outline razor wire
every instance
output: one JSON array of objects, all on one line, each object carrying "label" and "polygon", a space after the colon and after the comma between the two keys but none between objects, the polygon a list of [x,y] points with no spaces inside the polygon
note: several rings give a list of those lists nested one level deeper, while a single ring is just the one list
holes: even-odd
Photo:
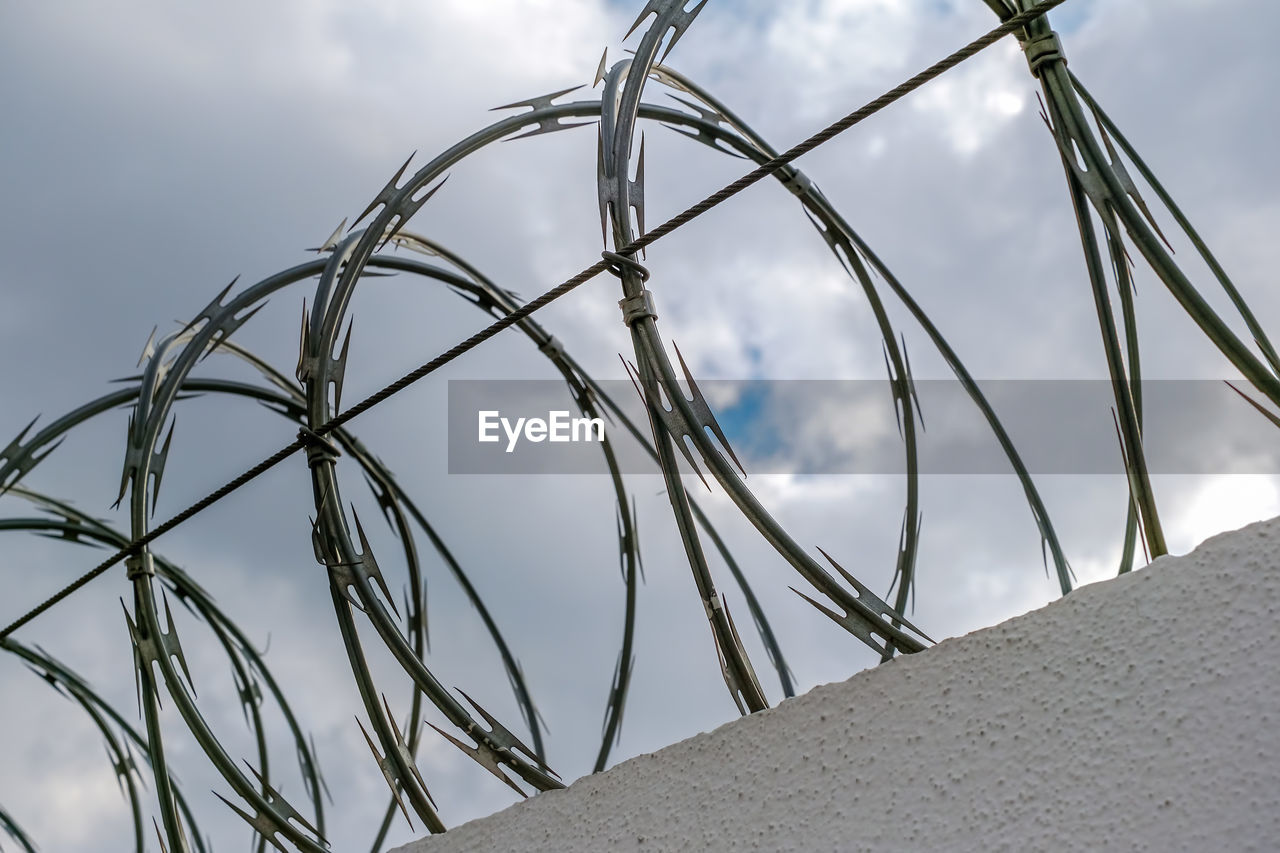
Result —
[{"label": "razor wire", "polygon": [[[922,649],[929,639],[903,618],[912,589],[919,532],[915,393],[904,341],[900,346],[869,272],[878,273],[944,357],[991,427],[1019,479],[1064,594],[1071,588],[1070,570],[1040,496],[994,410],[928,315],[792,161],[1015,31],[1044,94],[1046,122],[1060,150],[1078,220],[1116,398],[1117,423],[1132,495],[1121,572],[1131,564],[1138,534],[1152,557],[1165,547],[1142,453],[1138,341],[1122,227],[1171,292],[1230,361],[1272,402],[1280,404],[1276,353],[1234,286],[1169,197],[1079,80],[1068,72],[1060,40],[1042,16],[1066,0],[984,0],[1003,19],[999,27],[780,155],[730,110],[677,72],[660,64],[705,4],[649,0],[631,30],[653,17],[632,57],[597,71],[601,100],[555,104],[570,89],[506,106],[530,110],[492,124],[428,163],[401,185],[407,161],[355,222],[375,214],[368,226],[340,237],[345,221],[321,248],[329,257],[273,276],[224,302],[234,281],[180,332],[147,344],[134,402],[119,501],[129,498],[130,535],[94,533],[99,542],[118,548],[109,559],[1,631],[0,644],[21,655],[10,634],[123,559],[134,591],[134,614],[126,613],[134,646],[149,762],[154,770],[164,838],[176,850],[189,850],[183,825],[192,825],[166,766],[159,717],[155,665],[187,726],[242,803],[226,803],[255,829],[259,845],[325,850],[318,769],[309,753],[303,770],[315,814],[314,826],[270,785],[265,764],[247,776],[228,755],[198,709],[166,596],[154,594],[153,577],[173,578],[149,544],[293,454],[305,449],[315,497],[314,551],[328,572],[336,615],[373,735],[364,734],[393,795],[374,848],[378,849],[395,808],[416,814],[432,832],[445,829],[414,762],[423,696],[474,742],[436,730],[523,796],[505,770],[539,791],[561,785],[544,760],[535,708],[509,651],[501,652],[534,744],[529,747],[463,692],[461,702],[443,688],[424,663],[425,601],[417,589],[406,601],[410,639],[395,625],[396,606],[357,516],[352,529],[343,510],[336,460],[344,450],[360,462],[389,523],[401,533],[412,578],[418,572],[408,522],[412,516],[442,555],[449,552],[413,503],[343,426],[354,418],[509,327],[519,325],[557,366],[581,410],[623,412],[530,315],[604,271],[618,277],[637,363],[627,365],[649,413],[649,433],[627,420],[624,426],[658,461],[730,693],[744,713],[767,707],[767,700],[712,576],[696,530],[701,527],[734,573],[787,696],[791,691],[788,670],[762,612],[717,533],[684,490],[675,450],[702,476],[686,439],[747,519],[794,569],[842,612],[803,596],[885,658]],[[879,326],[908,462],[908,494],[894,579],[898,595],[892,607],[827,556],[843,583],[795,544],[733,470],[737,460],[683,360],[678,376],[657,331],[655,301],[636,253],[770,174],[795,194],[837,258],[867,296]],[[577,275],[524,305],[443,247],[404,231],[406,223],[442,185],[447,168],[490,142],[574,128],[564,118],[599,118],[598,188],[603,232],[615,248]],[[486,328],[352,407],[339,409],[351,326],[338,344],[351,295],[370,265],[409,269],[412,263],[375,254],[390,243],[445,258],[453,272],[413,270],[437,278],[498,318]],[[197,361],[218,348],[235,352],[257,366],[270,387],[215,389],[256,399],[303,424],[298,439],[168,521],[149,529],[172,435],[171,407],[184,393],[219,383],[187,378]],[[756,160],[757,168],[652,230],[644,230],[643,143],[633,157],[635,125],[640,118],[668,123],[701,143]],[[314,305],[304,315],[296,385],[227,340],[272,291],[320,272]],[[1115,146],[1143,176],[1207,260],[1267,360],[1258,360],[1204,300],[1162,247],[1163,238]],[[626,696],[639,555],[637,526],[608,447],[605,459],[615,482],[621,567],[627,593],[624,639],[606,712],[605,735],[596,769],[602,769],[618,731]],[[374,683],[360,646],[353,609],[361,610],[415,686],[406,736]],[[0,455],[0,491],[10,488],[47,456],[78,417],[63,418],[23,444],[31,424]],[[86,523],[43,499],[64,520],[46,528],[30,518],[4,529],[42,530],[72,539],[89,535]],[[1123,341],[1110,308],[1108,278],[1092,220],[1100,220],[1122,308]],[[686,112],[641,101],[649,79],[681,92]],[[238,684],[268,677],[255,668],[237,670]],[[70,683],[41,662],[46,680]],[[495,643],[506,648],[491,619],[484,617]],[[240,641],[222,644],[234,662]],[[5,828],[17,826],[1,811]]]},{"label": "razor wire", "polygon": [[[617,253],[629,257],[826,142],[1059,5],[1067,0],[1043,0],[1007,19],[1004,23],[899,85],[658,226],[623,245]],[[321,437],[344,424],[610,268],[608,260],[601,260],[509,314],[331,419],[313,429]],[[138,550],[277,465],[306,446],[308,440],[300,437],[231,481],[131,543],[56,594],[0,630],[3,639],[116,564],[135,554]],[[435,190],[385,219],[400,219],[396,231],[428,200]],[[379,206],[388,206],[395,183],[403,173],[404,166],[358,220]],[[651,0],[639,20],[655,9],[673,6],[663,0]],[[0,457],[9,460],[11,453],[18,451],[25,430]],[[541,105],[542,98],[508,106]],[[230,284],[209,307],[213,308],[230,289]],[[5,470],[0,489],[14,475]],[[43,457],[30,458],[29,465],[39,462]],[[407,195],[402,188],[396,195],[402,199]],[[237,322],[236,327],[248,319],[248,315]],[[194,322],[206,317],[203,312]]]}]

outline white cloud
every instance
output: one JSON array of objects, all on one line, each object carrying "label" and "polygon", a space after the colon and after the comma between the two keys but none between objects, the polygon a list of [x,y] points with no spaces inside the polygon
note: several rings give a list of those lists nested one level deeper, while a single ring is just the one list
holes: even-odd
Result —
[{"label": "white cloud", "polygon": [[[606,43],[614,61],[632,7],[583,2],[342,4],[96,7],[21,7],[0,36],[0,105],[10,118],[0,230],[0,277],[4,282],[0,434],[14,434],[35,412],[61,413],[129,370],[151,325],[195,313],[238,270],[250,280],[295,262],[342,217],[357,212],[412,149],[419,163],[490,120],[488,107],[588,80]],[[803,165],[924,305],[980,377],[1098,375],[1100,349],[1056,155],[1032,105],[1034,85],[1012,43],[999,46],[808,157]],[[447,478],[434,444],[443,382],[427,381],[355,425],[421,500],[479,580],[517,642],[569,777],[588,767],[613,657],[620,597],[609,490],[593,479],[564,483]],[[1194,2],[1106,5],[1067,38],[1070,60],[1164,177],[1272,325],[1277,305],[1266,289],[1276,225],[1273,114],[1256,106],[1277,81],[1266,51],[1270,8],[1240,1],[1223,13]],[[863,298],[812,232],[791,197],[771,185],[747,192],[648,251],[664,337],[677,340],[697,377],[881,377],[880,342]],[[710,3],[671,60],[704,83],[782,147],[871,98],[994,23],[979,2],[926,16],[920,3]],[[273,622],[273,658],[291,673],[352,822],[335,833],[340,849],[362,841],[384,798],[381,779],[352,720],[357,704],[306,533],[306,483],[299,463],[231,499],[220,522],[169,543],[259,638]],[[600,252],[594,193],[593,129],[494,147],[463,168],[413,223],[528,298],[586,265]],[[1010,479],[928,478],[916,622],[936,637],[970,629],[1049,599],[1034,527]],[[640,670],[619,756],[686,735],[731,714],[658,480],[636,477],[649,582],[642,595]],[[882,592],[889,583],[902,515],[898,479],[751,477],[752,488],[802,544],[818,543]],[[359,293],[349,388],[370,390],[480,327],[484,317],[402,279],[385,279]],[[719,492],[705,499],[761,593],[804,685],[845,675],[858,664],[856,645],[785,589],[797,580]],[[162,515],[269,451],[288,427],[192,404],[180,419]],[[1042,485],[1081,579],[1113,573],[1124,502],[1121,486],[1084,481]],[[1274,482],[1227,478],[1161,487],[1179,544],[1280,508]],[[591,283],[542,315],[586,366],[603,376],[622,376],[616,353],[630,351],[613,280]],[[742,173],[747,167],[647,128],[650,224]],[[428,556],[435,624],[432,662],[455,683],[478,683],[503,702],[503,680],[470,612]],[[115,413],[37,470],[33,483],[83,487],[84,504],[102,512],[118,477],[122,415]],[[128,708],[132,684],[121,684],[119,610],[96,623],[89,607],[46,617],[61,626],[39,636],[67,644]],[[450,822],[509,802],[469,760],[434,739],[422,763],[434,792],[448,791]],[[1176,357],[1209,372],[1216,366],[1150,280],[1140,283],[1152,371]],[[280,296],[241,333],[290,371],[301,289]],[[447,375],[550,375],[525,341],[499,340],[461,361]],[[102,850],[102,838],[77,843],[38,808],[18,815],[48,847]],[[910,323],[904,324],[917,376],[949,375]],[[54,583],[48,574],[7,587],[15,609]],[[7,793],[40,768],[26,752],[3,773]],[[1259,23],[1227,39],[1202,35],[1247,10]],[[233,700],[201,693],[220,725],[238,716]],[[244,832],[213,802],[200,801],[220,833]],[[124,588],[119,578],[101,581],[103,614]],[[94,781],[74,796],[119,807]],[[403,680],[380,658],[378,675],[403,698]],[[48,556],[48,564],[80,569],[73,549]],[[5,680],[5,702],[25,695],[30,688]],[[713,569],[735,605],[739,599],[717,560]]]},{"label": "white cloud", "polygon": [[957,153],[963,156],[972,155],[991,141],[1004,126],[1022,115],[1034,85],[1025,72],[1027,68],[1015,43],[1003,43],[948,74],[931,82],[917,93],[911,105],[940,127]]},{"label": "white cloud", "polygon": [[1186,553],[1209,536],[1226,531],[1237,529],[1252,522],[1280,515],[1280,491],[1275,477],[1260,475],[1226,475],[1206,478],[1194,484],[1177,500],[1169,514],[1173,522],[1170,526],[1174,533],[1169,542],[1171,553]]}]

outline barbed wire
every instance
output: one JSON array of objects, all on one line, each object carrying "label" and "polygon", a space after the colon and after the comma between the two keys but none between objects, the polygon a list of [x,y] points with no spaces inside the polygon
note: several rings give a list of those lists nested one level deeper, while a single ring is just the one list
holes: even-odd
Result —
[{"label": "barbed wire", "polygon": [[[121,562],[140,553],[141,549],[263,474],[308,445],[321,438],[599,275],[612,269],[615,263],[604,257],[567,280],[495,321],[480,331],[310,431],[299,433],[299,438],[130,543],[2,629],[0,639],[4,639]],[[1046,0],[1014,15],[995,28],[801,142],[618,249],[616,254],[630,257],[818,147],[1060,5],[1067,0]]]}]

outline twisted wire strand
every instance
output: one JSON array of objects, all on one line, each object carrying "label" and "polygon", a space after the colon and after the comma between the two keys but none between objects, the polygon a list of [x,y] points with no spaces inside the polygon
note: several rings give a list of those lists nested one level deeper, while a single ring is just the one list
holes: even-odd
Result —
[{"label": "twisted wire strand", "polygon": [[[876,113],[1068,0],[1042,0],[893,88],[671,218],[619,249],[619,255],[631,256]],[[314,433],[323,437],[525,318],[611,268],[613,262],[604,258],[500,319],[317,427]],[[142,548],[250,482],[313,442],[313,438],[300,437],[232,480],[133,541],[5,627],[0,633],[2,640]]]}]

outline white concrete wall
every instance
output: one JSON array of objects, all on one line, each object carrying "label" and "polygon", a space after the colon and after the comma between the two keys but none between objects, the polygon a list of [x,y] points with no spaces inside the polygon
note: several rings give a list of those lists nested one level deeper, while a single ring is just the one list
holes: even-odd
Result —
[{"label": "white concrete wall", "polygon": [[1046,850],[1276,851],[1280,843],[1280,519],[1213,538],[1188,556],[1162,559],[1134,575],[1086,587],[1038,611],[863,673],[609,770],[402,849],[402,853],[461,853],[465,851],[869,850],[1012,851]]}]

